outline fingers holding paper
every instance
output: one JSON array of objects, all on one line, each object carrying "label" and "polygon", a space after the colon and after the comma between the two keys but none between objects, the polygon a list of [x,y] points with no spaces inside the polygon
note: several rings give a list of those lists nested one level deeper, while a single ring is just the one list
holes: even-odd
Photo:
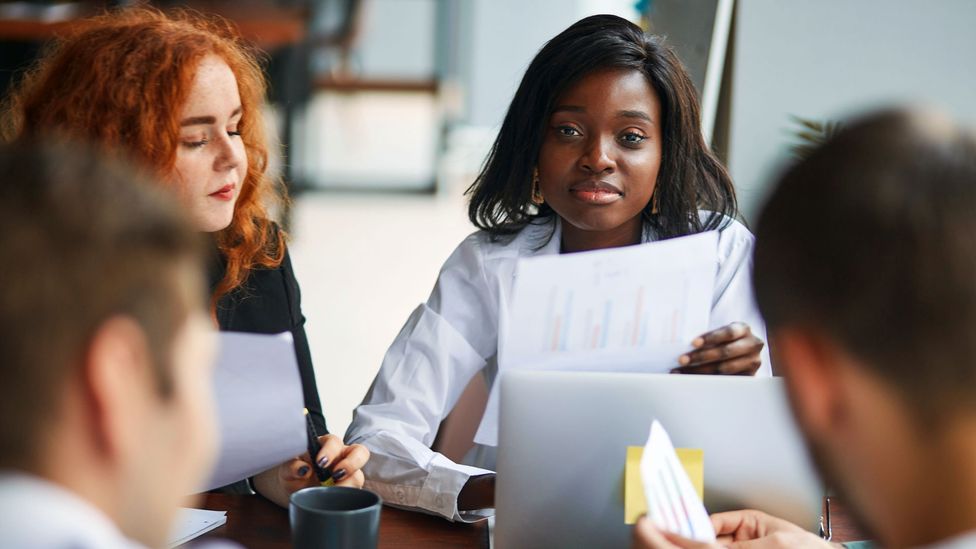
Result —
[{"label": "fingers holding paper", "polygon": [[679,359],[680,366],[672,370],[672,373],[699,374],[754,375],[761,365],[761,352],[765,345],[764,341],[753,334],[749,325],[742,322],[735,322],[700,336],[693,341],[694,350],[682,355]]},{"label": "fingers holding paper", "polygon": [[758,511],[746,510],[712,515],[711,520],[718,537],[716,542],[699,542],[659,529],[645,516],[638,520],[633,531],[633,548],[638,549],[709,549],[723,547],[731,549],[809,549],[837,547],[793,524]]},{"label": "fingers holding paper", "polygon": [[744,510],[714,514],[710,517],[719,543],[723,546],[735,549],[818,548],[837,547],[817,536],[789,522],[755,510]]},{"label": "fingers holding paper", "polygon": [[709,549],[723,547],[721,544],[695,541],[670,532],[666,532],[657,528],[650,519],[643,515],[636,523],[633,530],[633,549]]}]

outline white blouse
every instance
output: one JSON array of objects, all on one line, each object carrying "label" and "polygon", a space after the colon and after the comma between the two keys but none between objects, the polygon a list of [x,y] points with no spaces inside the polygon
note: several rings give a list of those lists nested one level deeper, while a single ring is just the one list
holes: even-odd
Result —
[{"label": "white blouse", "polygon": [[[561,234],[558,220],[529,225],[512,238],[493,242],[487,232],[479,231],[468,236],[445,262],[430,297],[413,312],[386,353],[379,372],[363,402],[356,410],[345,438],[348,444],[362,443],[373,453],[364,470],[367,488],[377,492],[387,503],[418,509],[453,520],[474,520],[485,517],[485,513],[459,513],[457,497],[469,477],[493,472],[496,449],[476,444],[461,465],[430,449],[440,425],[474,375],[481,372],[490,390],[497,374],[498,327],[507,311],[516,263],[520,258],[559,253]],[[766,341],[765,326],[754,303],[750,279],[754,236],[741,224],[731,220],[719,233],[718,264],[710,321],[710,330],[738,321],[748,324],[756,336]],[[764,347],[759,375],[771,376],[768,350]],[[652,232],[645,230],[644,242],[656,240]]]}]

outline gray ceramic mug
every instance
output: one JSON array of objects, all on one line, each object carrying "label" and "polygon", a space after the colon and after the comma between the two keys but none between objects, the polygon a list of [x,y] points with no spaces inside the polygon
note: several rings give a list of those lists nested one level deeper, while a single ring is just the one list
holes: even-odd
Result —
[{"label": "gray ceramic mug", "polygon": [[293,493],[290,498],[289,513],[293,544],[296,549],[375,549],[377,546],[382,499],[377,495],[367,490],[347,487],[309,487]]}]

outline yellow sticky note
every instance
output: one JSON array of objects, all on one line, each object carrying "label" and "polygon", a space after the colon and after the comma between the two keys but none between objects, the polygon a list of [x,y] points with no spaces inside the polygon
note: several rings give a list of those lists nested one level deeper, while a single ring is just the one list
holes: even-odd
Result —
[{"label": "yellow sticky note", "polygon": [[[625,524],[634,524],[640,516],[648,512],[640,470],[640,463],[644,448],[640,446],[632,446],[627,448],[624,483]],[[693,486],[699,497],[703,499],[704,471],[703,449],[695,449],[675,448],[676,453]]]}]

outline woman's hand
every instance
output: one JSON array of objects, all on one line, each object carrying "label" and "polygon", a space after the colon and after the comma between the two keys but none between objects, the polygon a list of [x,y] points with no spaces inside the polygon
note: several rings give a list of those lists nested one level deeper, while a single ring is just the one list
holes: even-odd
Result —
[{"label": "woman's hand", "polygon": [[[265,497],[283,507],[287,507],[292,493],[303,488],[319,485],[319,481],[314,472],[308,453],[302,455],[256,475],[253,480],[256,491]],[[337,435],[330,434],[318,437],[321,449],[316,458],[321,467],[331,471],[334,482],[338,486],[361,488],[364,483],[364,476],[361,470],[369,458],[369,452],[364,446],[357,444],[346,446]]]},{"label": "woman's hand", "polygon": [[747,323],[735,322],[726,326],[704,334],[693,341],[694,350],[681,356],[679,360],[680,367],[672,369],[672,373],[701,374],[754,375],[761,365],[761,351],[765,345],[763,341],[754,335]]}]

